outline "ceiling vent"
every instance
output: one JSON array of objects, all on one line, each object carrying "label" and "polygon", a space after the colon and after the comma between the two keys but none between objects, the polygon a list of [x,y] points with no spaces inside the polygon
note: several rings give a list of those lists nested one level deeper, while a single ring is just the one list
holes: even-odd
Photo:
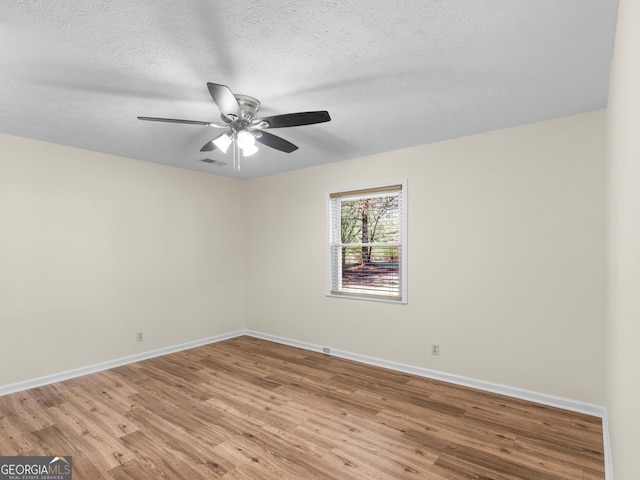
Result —
[{"label": "ceiling vent", "polygon": [[199,161],[206,163],[219,166],[226,165],[226,163],[221,161],[208,158],[204,158],[206,159],[202,159]]}]

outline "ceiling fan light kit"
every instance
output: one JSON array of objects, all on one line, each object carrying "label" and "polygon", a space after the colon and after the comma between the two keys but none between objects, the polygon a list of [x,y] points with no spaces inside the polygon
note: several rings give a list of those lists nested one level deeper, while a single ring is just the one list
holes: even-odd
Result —
[{"label": "ceiling fan light kit", "polygon": [[238,146],[242,149],[244,156],[249,156],[253,154],[258,150],[255,145],[256,139],[253,134],[246,130],[241,130],[236,134]]},{"label": "ceiling fan light kit", "polygon": [[[225,154],[229,146],[232,142],[232,138],[228,133],[224,133],[211,141],[214,145],[214,149],[216,147]],[[209,148],[211,142],[208,142],[203,148],[203,149],[207,148],[204,151],[212,150],[212,148]]]},{"label": "ceiling fan light kit", "polygon": [[207,126],[215,128],[223,128],[227,130],[209,141],[201,148],[202,152],[218,149],[225,153],[232,146],[233,162],[233,169],[240,172],[240,158],[255,154],[258,150],[256,142],[286,153],[294,152],[299,147],[284,139],[265,131],[266,129],[299,126],[331,121],[328,111],[318,111],[302,112],[278,115],[262,118],[256,118],[261,103],[253,97],[239,94],[234,95],[227,86],[213,83],[207,83],[210,94],[221,112],[221,118],[224,124],[200,121],[153,117],[136,117],[141,120]]}]

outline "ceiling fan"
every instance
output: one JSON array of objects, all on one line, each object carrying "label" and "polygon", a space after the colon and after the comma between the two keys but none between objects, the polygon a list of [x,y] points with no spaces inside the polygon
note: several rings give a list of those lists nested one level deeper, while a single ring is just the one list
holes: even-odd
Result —
[{"label": "ceiling fan", "polygon": [[232,146],[234,170],[240,171],[240,157],[252,155],[257,152],[256,142],[286,153],[294,152],[298,147],[292,143],[280,137],[265,131],[266,129],[299,126],[331,121],[328,111],[315,111],[284,114],[257,118],[257,113],[260,107],[260,102],[256,99],[246,95],[234,94],[227,86],[208,82],[207,86],[212,97],[221,112],[222,123],[165,118],[138,116],[139,120],[209,126],[225,130],[204,145],[200,151],[211,151],[217,148],[226,153],[227,149]]}]

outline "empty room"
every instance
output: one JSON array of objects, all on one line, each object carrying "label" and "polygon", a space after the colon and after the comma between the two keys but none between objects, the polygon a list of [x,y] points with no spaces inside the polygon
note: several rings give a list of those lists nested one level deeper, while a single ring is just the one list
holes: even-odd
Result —
[{"label": "empty room", "polygon": [[640,294],[640,5],[632,0],[504,1],[250,1],[188,0],[184,2],[73,1],[67,2],[5,1],[0,9],[0,479],[369,479],[622,480],[638,478],[640,379]]}]

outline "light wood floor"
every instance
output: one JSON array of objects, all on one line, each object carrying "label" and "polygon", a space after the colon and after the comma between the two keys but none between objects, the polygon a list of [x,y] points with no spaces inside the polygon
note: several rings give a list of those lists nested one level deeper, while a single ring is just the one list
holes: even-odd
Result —
[{"label": "light wood floor", "polygon": [[126,479],[131,480],[221,478],[227,480],[315,479],[364,480],[432,479],[437,480],[486,479],[585,480],[604,479],[601,420],[587,416],[357,363],[249,337],[237,338],[6,396],[0,398],[0,455],[73,455],[74,480]]}]

